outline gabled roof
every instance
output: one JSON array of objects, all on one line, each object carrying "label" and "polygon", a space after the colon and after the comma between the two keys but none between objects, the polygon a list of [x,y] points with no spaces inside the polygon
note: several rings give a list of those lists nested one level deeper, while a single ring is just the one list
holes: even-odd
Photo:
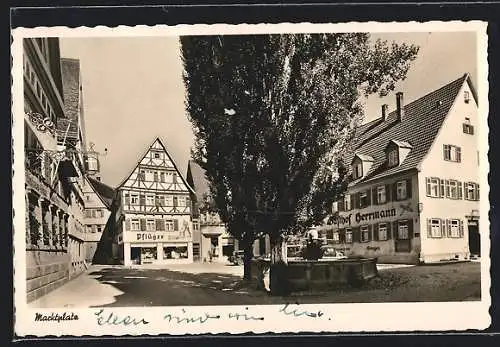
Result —
[{"label": "gabled roof", "polygon": [[168,152],[162,141],[161,141],[159,137],[156,137],[146,149],[143,155],[141,156],[140,157],[139,161],[135,164],[129,173],[122,181],[117,187],[117,189],[121,188],[127,181],[140,163],[144,158],[154,144],[154,143],[158,142],[159,143],[177,172],[182,181],[190,192],[195,193],[193,189],[188,183],[180,171],[172,158]]},{"label": "gabled roof", "polygon": [[91,187],[99,198],[108,209],[110,209],[112,205],[113,200],[115,197],[116,190],[111,187],[95,179],[90,176],[86,176],[87,180],[89,183]]},{"label": "gabled roof", "polygon": [[407,148],[411,149],[412,147],[413,146],[409,143],[405,141],[392,140],[391,139],[385,148],[386,150],[390,145],[394,145],[401,148]]},{"label": "gabled roof", "polygon": [[197,201],[202,201],[205,194],[209,194],[210,190],[208,182],[205,175],[205,170],[193,160],[188,160],[188,166],[187,179],[194,189]]},{"label": "gabled roof", "polygon": [[354,155],[353,161],[355,158],[359,158],[362,162],[363,161],[373,162],[375,160],[370,156],[367,155],[356,153]]},{"label": "gabled roof", "polygon": [[[404,119],[399,122],[396,110],[388,114],[385,121],[373,121],[357,129],[355,137],[348,154],[344,157],[345,162],[352,162],[355,153],[361,153],[373,157],[374,162],[370,169],[362,179],[355,181],[358,183],[376,179],[412,169],[416,169],[429,150],[464,83],[468,83],[477,104],[477,97],[469,75],[466,74],[454,81],[404,106]],[[402,163],[398,166],[390,168],[387,167],[385,148],[392,141],[397,144],[411,145],[411,150]]]}]

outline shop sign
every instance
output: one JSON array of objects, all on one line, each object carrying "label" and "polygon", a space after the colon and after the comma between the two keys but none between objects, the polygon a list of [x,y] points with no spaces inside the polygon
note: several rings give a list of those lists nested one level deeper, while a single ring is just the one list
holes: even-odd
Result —
[{"label": "shop sign", "polygon": [[123,242],[148,242],[167,241],[182,240],[187,239],[178,234],[169,233],[165,232],[123,232]]},{"label": "shop sign", "polygon": [[339,215],[333,217],[333,224],[341,225],[341,226],[345,225],[350,226],[352,225],[354,220],[357,223],[368,221],[381,219],[389,217],[393,217],[396,216],[396,208],[391,208],[393,209],[388,209],[384,210],[367,213],[356,213],[353,217],[353,214],[345,215]]}]

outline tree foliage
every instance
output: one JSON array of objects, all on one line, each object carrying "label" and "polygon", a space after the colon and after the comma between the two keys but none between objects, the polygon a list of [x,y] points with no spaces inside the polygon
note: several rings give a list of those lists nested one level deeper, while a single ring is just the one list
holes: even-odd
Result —
[{"label": "tree foliage", "polygon": [[356,126],[363,117],[361,98],[374,93],[384,95],[394,89],[396,81],[404,79],[411,63],[416,57],[419,48],[412,45],[389,43],[382,41],[371,42],[368,33],[340,33],[336,34],[313,34],[222,36],[189,36],[181,38],[182,53],[187,93],[186,107],[195,132],[196,143],[192,156],[205,170],[216,209],[232,235],[247,242],[252,242],[259,232],[270,235],[272,244],[278,244],[283,232],[292,232],[322,220],[331,209],[331,205],[345,189],[348,170],[340,155],[347,148]]}]

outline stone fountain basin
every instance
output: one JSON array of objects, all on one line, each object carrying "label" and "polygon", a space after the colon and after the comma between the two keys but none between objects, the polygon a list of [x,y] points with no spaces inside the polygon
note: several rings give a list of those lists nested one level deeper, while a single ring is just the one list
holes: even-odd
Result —
[{"label": "stone fountain basin", "polygon": [[[325,290],[343,285],[359,286],[370,279],[378,276],[377,265],[377,258],[348,258],[344,259],[332,258],[323,258],[318,260],[288,259],[285,269],[286,285],[291,292],[295,291],[312,290]],[[252,278],[259,286],[269,290],[268,285],[269,281],[268,277],[270,273],[270,259],[254,259],[252,262]]]}]

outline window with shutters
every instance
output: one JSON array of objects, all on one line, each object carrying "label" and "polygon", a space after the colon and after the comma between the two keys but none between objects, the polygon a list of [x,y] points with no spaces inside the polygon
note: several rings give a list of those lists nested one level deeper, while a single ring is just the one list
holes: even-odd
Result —
[{"label": "window with shutters", "polygon": [[385,223],[379,223],[378,226],[378,240],[380,241],[384,241],[388,239],[387,236],[387,224]]},{"label": "window with shutters", "polygon": [[477,201],[479,200],[479,185],[473,182],[466,182],[465,184],[464,182],[465,192],[465,198],[466,200]]},{"label": "window with shutters", "polygon": [[155,220],[152,220],[148,219],[146,223],[146,230],[149,231],[155,231]]},{"label": "window with shutters", "polygon": [[462,199],[462,186],[461,182],[454,180],[445,180],[445,185],[446,197],[452,199]]},{"label": "window with shutters", "polygon": [[461,148],[457,146],[451,145],[445,145],[443,146],[444,156],[444,160],[447,161],[457,162],[461,162]]},{"label": "window with shutters", "polygon": [[370,241],[369,228],[369,226],[365,225],[366,226],[361,226],[360,231],[360,242],[366,242]]},{"label": "window with shutters", "polygon": [[165,230],[168,231],[174,231],[174,224],[172,220],[165,220]]},{"label": "window with shutters", "polygon": [[460,228],[461,221],[458,219],[449,219],[448,221],[447,219],[448,229],[448,237],[455,238],[459,238],[461,237]]},{"label": "window with shutters", "polygon": [[377,202],[378,204],[382,204],[386,203],[386,187],[384,186],[381,186],[377,187]]},{"label": "window with shutters", "polygon": [[352,231],[351,229],[346,229],[345,236],[345,242],[347,243],[351,243],[353,242]]},{"label": "window with shutters", "polygon": [[442,229],[442,220],[438,218],[432,218],[428,220],[428,236],[432,238],[440,238],[443,236]]},{"label": "window with shutters", "polygon": [[407,182],[406,180],[404,181],[398,181],[396,184],[396,199],[399,200],[403,200],[407,198],[408,197],[407,190]]},{"label": "window with shutters", "polygon": [[397,166],[399,163],[399,150],[397,147],[396,149],[390,150],[388,153],[388,166],[391,167]]},{"label": "window with shutters", "polygon": [[426,179],[427,189],[426,188],[427,196],[434,197],[439,197],[441,196],[440,191],[440,179],[438,178],[432,177]]},{"label": "window with shutters", "polygon": [[368,206],[369,204],[369,197],[367,192],[365,191],[359,193],[359,208],[364,208]]},{"label": "window with shutters", "polygon": [[132,219],[131,222],[131,230],[134,231],[139,231],[140,229],[140,224],[139,219]]},{"label": "window with shutters", "polygon": [[400,240],[405,240],[409,239],[409,233],[408,222],[406,221],[402,221],[398,223],[397,238]]},{"label": "window with shutters", "polygon": [[344,197],[343,201],[344,207],[344,211],[350,211],[352,209],[351,202],[351,196],[350,194],[346,194]]}]

